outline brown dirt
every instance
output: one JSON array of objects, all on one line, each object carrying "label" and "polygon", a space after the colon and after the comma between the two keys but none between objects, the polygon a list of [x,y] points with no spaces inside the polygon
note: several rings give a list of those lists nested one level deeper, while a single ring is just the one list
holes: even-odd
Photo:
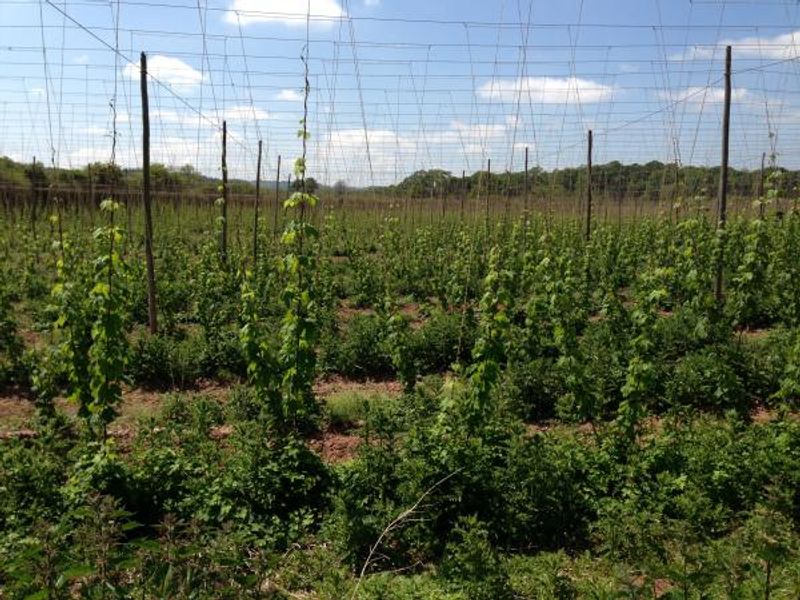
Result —
[{"label": "brown dirt", "polygon": [[[139,417],[154,414],[159,410],[164,400],[165,395],[170,392],[134,388],[124,390],[120,410],[120,416],[112,423],[111,431],[123,432],[128,429],[132,428]],[[0,396],[0,431],[10,431],[18,428],[31,419],[35,414],[34,404],[20,392],[8,392]],[[199,385],[191,390],[172,390],[197,395],[207,395],[222,400],[226,398],[230,391],[230,387],[225,385],[206,381],[201,381]],[[64,398],[57,398],[55,402],[57,410],[69,416],[75,417],[77,410],[76,406]]]},{"label": "brown dirt", "polygon": [[45,345],[45,341],[41,333],[28,329],[22,329],[18,331],[19,338],[21,338],[26,349],[39,349]]},{"label": "brown dirt", "polygon": [[[205,395],[225,402],[232,389],[230,385],[207,381],[201,381],[196,387],[189,390],[174,390],[162,391],[136,388],[124,390],[118,418],[112,426],[120,429],[134,425],[139,417],[154,414],[159,410],[167,393],[175,392],[196,395]],[[314,390],[317,396],[323,399],[344,392],[378,393],[396,396],[402,392],[402,384],[396,381],[356,381],[336,376],[317,381]],[[8,431],[20,428],[35,415],[34,405],[25,395],[23,391],[11,389],[0,392],[0,431]],[[55,402],[58,410],[70,416],[76,415],[76,407],[64,398],[58,398]]]},{"label": "brown dirt", "polygon": [[[371,316],[377,314],[373,308],[361,308],[353,306],[346,301],[343,301],[337,310],[337,317],[339,322],[345,324],[357,316]],[[421,314],[421,308],[420,304],[413,302],[401,304],[398,308],[398,312],[402,315],[407,318],[412,329],[416,330],[422,327],[426,319]]]},{"label": "brown dirt", "polygon": [[[158,413],[168,392],[140,389],[129,389],[124,391],[119,417],[109,426],[109,433],[123,450],[131,445],[135,436],[137,423],[140,417]],[[27,425],[35,415],[33,403],[20,392],[7,391],[4,395],[0,395],[0,440],[14,438],[35,438],[38,432]],[[318,381],[314,391],[320,399],[344,392],[378,393],[395,396],[402,392],[402,385],[395,381],[354,381],[339,377],[334,377]],[[336,431],[325,431],[318,437],[311,440],[310,445],[326,462],[337,463],[352,459],[355,455],[361,439],[357,436]],[[220,383],[205,381],[192,390],[171,390],[176,392],[207,395],[225,402],[232,387]],[[212,427],[210,437],[222,443],[234,432],[231,425]],[[76,413],[76,407],[65,399],[60,398],[56,400],[57,409],[73,418]]]},{"label": "brown dirt", "polygon": [[399,396],[402,392],[402,385],[399,381],[389,380],[382,381],[370,380],[357,381],[344,378],[337,376],[332,376],[327,378],[317,381],[314,387],[314,393],[320,398],[325,398],[346,392],[359,392],[367,394],[380,394],[392,396]]},{"label": "brown dirt", "polygon": [[320,437],[310,440],[310,445],[313,450],[320,455],[323,460],[328,463],[333,464],[344,462],[353,459],[356,455],[359,446],[361,442],[361,437],[332,432],[324,432]]},{"label": "brown dirt", "polygon": [[0,397],[0,430],[5,429],[13,428],[30,419],[34,414],[34,408],[32,403],[27,398],[12,392],[7,395]]},{"label": "brown dirt", "polygon": [[767,328],[763,329],[749,329],[737,331],[739,336],[746,341],[755,342],[763,341],[765,339],[769,336],[772,330]]},{"label": "brown dirt", "polygon": [[373,308],[359,308],[346,304],[342,304],[337,310],[337,315],[339,322],[346,323],[357,316],[369,316],[377,314]]}]

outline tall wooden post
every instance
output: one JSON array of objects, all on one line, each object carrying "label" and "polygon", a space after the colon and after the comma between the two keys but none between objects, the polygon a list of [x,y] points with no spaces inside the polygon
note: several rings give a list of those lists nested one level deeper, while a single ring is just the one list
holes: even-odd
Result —
[{"label": "tall wooden post", "polygon": [[491,182],[491,161],[490,157],[487,161],[487,183],[485,203],[485,221],[488,227],[489,214],[490,206]]},{"label": "tall wooden post", "polygon": [[[32,235],[34,242],[37,240],[37,207],[40,195],[42,193],[39,187],[41,184],[36,172],[37,161],[35,156],[33,156],[32,163],[32,174],[33,186],[30,202],[30,216]],[[38,252],[36,255],[38,262]]]},{"label": "tall wooden post", "polygon": [[[448,190],[449,185],[443,185],[442,189],[440,190],[441,198],[441,207],[440,205],[441,213],[441,218],[442,222],[444,221],[446,212],[446,197]],[[447,183],[449,184],[449,179]]]},{"label": "tall wooden post", "polygon": [[255,194],[254,219],[253,244],[253,261],[254,267],[257,266],[258,260],[259,232],[259,219],[260,197],[261,171],[263,141],[259,140],[258,145],[257,172]]},{"label": "tall wooden post", "polygon": [[[724,107],[722,129],[722,150],[718,202],[718,230],[725,230],[727,218],[727,200],[728,178],[729,152],[730,109],[731,99],[731,74],[732,52],[731,46],[726,46],[725,73]],[[719,248],[715,290],[715,295],[718,306],[721,306],[723,299],[724,245]]]},{"label": "tall wooden post", "polygon": [[281,166],[281,155],[278,155],[277,172],[275,182],[275,200],[273,214],[273,235],[278,233],[278,222],[280,207],[280,188]]},{"label": "tall wooden post", "polygon": [[222,172],[222,193],[221,216],[220,258],[223,263],[227,262],[227,257],[228,211],[228,180],[227,157],[227,125],[225,120],[223,120],[222,127],[222,158],[221,162]]},{"label": "tall wooden post", "polygon": [[591,233],[592,207],[592,163],[593,141],[593,135],[592,130],[588,130],[587,149],[587,179],[586,198],[587,202],[586,209],[585,237],[586,241],[590,241]]},{"label": "tall wooden post", "polygon": [[525,149],[524,170],[524,215],[526,230],[529,224],[530,199],[529,176],[529,150],[527,145]]},{"label": "tall wooden post", "polygon": [[507,222],[510,218],[511,206],[511,174],[510,170],[507,170],[506,184],[507,184],[505,203],[504,210],[505,213],[504,217]]},{"label": "tall wooden post", "polygon": [[153,251],[153,232],[150,181],[150,131],[149,108],[147,81],[147,65],[146,54],[142,51],[140,63],[140,75],[143,131],[142,135],[143,151],[143,198],[145,225],[145,247],[148,295],[148,322],[150,334],[154,335],[158,332],[157,323],[156,285]]},{"label": "tall wooden post", "polygon": [[462,224],[464,220],[465,204],[467,189],[465,175],[465,170],[462,170],[462,184],[460,209],[460,213]]},{"label": "tall wooden post", "polygon": [[764,196],[765,192],[765,169],[766,151],[762,155],[760,173],[759,186],[758,190],[759,200],[759,219],[763,221],[765,214],[765,200]]}]

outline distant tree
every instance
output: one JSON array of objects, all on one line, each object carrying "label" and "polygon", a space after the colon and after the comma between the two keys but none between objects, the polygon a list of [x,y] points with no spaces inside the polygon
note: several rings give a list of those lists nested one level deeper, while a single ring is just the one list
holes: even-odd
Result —
[{"label": "distant tree", "polygon": [[[319,185],[317,181],[312,177],[306,177],[305,180],[305,191],[311,194],[315,193],[318,189]],[[292,180],[292,190],[296,191],[300,191],[303,185],[303,181],[299,179]]]},{"label": "distant tree", "polygon": [[87,177],[96,185],[103,186],[115,186],[120,184],[123,179],[123,173],[118,165],[110,163],[97,162],[89,164],[86,168]]},{"label": "distant tree", "polygon": [[167,190],[174,191],[180,188],[182,184],[180,171],[172,170],[160,163],[151,164],[150,173],[153,190]]},{"label": "distant tree", "polygon": [[36,190],[40,190],[48,185],[48,177],[43,164],[37,161],[25,167],[24,172],[32,187]]},{"label": "distant tree", "polygon": [[399,190],[405,195],[412,197],[428,197],[448,192],[452,178],[451,172],[439,169],[432,170],[421,170],[416,172],[405,179],[398,186]]}]

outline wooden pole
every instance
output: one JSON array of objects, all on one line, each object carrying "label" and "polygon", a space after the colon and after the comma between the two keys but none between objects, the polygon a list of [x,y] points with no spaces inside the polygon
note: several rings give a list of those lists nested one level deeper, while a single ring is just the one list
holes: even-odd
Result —
[{"label": "wooden pole", "polygon": [[587,198],[586,214],[585,233],[585,237],[586,241],[590,241],[591,233],[592,205],[592,162],[593,140],[593,135],[592,130],[588,130],[587,149],[587,186],[586,190]]},{"label": "wooden pole", "polygon": [[462,222],[464,221],[465,203],[467,191],[466,181],[465,174],[465,170],[462,170],[461,186],[462,188],[461,192],[460,213],[460,218]]},{"label": "wooden pole", "polygon": [[[36,223],[37,219],[37,205],[41,192],[39,188],[40,182],[38,176],[36,176],[36,167],[37,163],[35,155],[33,156],[32,163],[32,172],[33,188],[31,198],[31,205],[30,216],[33,241],[35,242],[37,238],[37,227]],[[38,258],[38,252],[37,254],[37,260]]]},{"label": "wooden pole", "polygon": [[491,192],[491,161],[490,157],[487,161],[487,185],[485,203],[485,220],[487,227],[488,225],[490,205],[489,197]]},{"label": "wooden pole", "polygon": [[759,187],[758,193],[759,197],[759,219],[763,221],[765,214],[765,200],[764,196],[765,190],[765,169],[766,151],[762,155],[760,172]]},{"label": "wooden pole", "polygon": [[511,206],[511,174],[510,170],[507,170],[506,184],[507,184],[505,203],[504,210],[505,213],[504,217],[507,222],[510,218]]},{"label": "wooden pole", "polygon": [[147,63],[146,54],[142,51],[141,56],[140,73],[143,132],[142,136],[143,150],[143,198],[145,225],[145,247],[148,294],[148,322],[150,335],[154,335],[158,333],[157,320],[156,289],[156,283],[153,252],[153,231],[150,180],[150,131],[149,108],[147,81]]},{"label": "wooden pole", "polygon": [[529,150],[526,145],[525,151],[524,182],[524,209],[525,217],[524,215],[526,230],[529,223],[530,199],[529,176]]},{"label": "wooden pole", "polygon": [[222,127],[222,158],[221,162],[222,172],[222,190],[221,221],[220,256],[222,263],[227,262],[227,256],[228,212],[227,208],[228,202],[228,180],[227,157],[227,125],[225,120],[223,120]]},{"label": "wooden pole", "polygon": [[281,163],[281,155],[278,155],[277,171],[275,183],[275,201],[273,213],[273,234],[276,234],[278,230],[278,221],[280,201],[280,185]]},{"label": "wooden pole", "polygon": [[443,186],[440,192],[441,196],[441,218],[442,222],[444,221],[446,212],[446,196],[448,191],[449,183],[449,178],[447,184]]},{"label": "wooden pole", "polygon": [[258,260],[259,232],[259,216],[260,194],[261,175],[262,153],[263,142],[259,139],[258,146],[257,171],[255,194],[254,219],[253,244],[253,261],[254,267],[257,266]]},{"label": "wooden pole", "polygon": [[[732,47],[727,45],[725,63],[725,84],[724,107],[722,129],[722,150],[718,202],[718,230],[725,230],[727,215],[727,200],[729,153],[730,114],[731,94],[731,75]],[[723,282],[724,260],[723,252],[724,247],[719,248],[715,290],[715,295],[718,306],[721,306],[723,299]]]}]

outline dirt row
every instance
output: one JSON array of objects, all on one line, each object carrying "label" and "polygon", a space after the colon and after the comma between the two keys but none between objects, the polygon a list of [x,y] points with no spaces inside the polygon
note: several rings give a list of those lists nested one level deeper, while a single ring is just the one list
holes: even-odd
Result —
[{"label": "dirt row", "polygon": [[[124,390],[118,418],[109,427],[109,434],[124,445],[134,438],[138,421],[143,417],[158,413],[167,395],[173,393],[184,393],[194,397],[204,396],[213,398],[225,403],[236,385],[207,381],[203,381],[190,390],[176,390],[160,391],[132,388]],[[35,415],[35,407],[22,391],[11,390],[0,395],[0,439],[36,437],[37,433],[30,424]],[[402,391],[402,384],[396,381],[350,380],[340,377],[330,377],[318,380],[313,389],[318,398],[324,400],[345,393],[354,393],[369,395],[399,396]],[[333,463],[346,460],[355,454],[360,438],[356,432],[331,431],[322,432],[310,441],[311,447],[327,461]],[[63,397],[56,400],[57,410],[73,418],[77,415],[77,407]],[[211,434],[213,438],[222,440],[232,433],[232,427],[225,425],[212,428]]]}]

